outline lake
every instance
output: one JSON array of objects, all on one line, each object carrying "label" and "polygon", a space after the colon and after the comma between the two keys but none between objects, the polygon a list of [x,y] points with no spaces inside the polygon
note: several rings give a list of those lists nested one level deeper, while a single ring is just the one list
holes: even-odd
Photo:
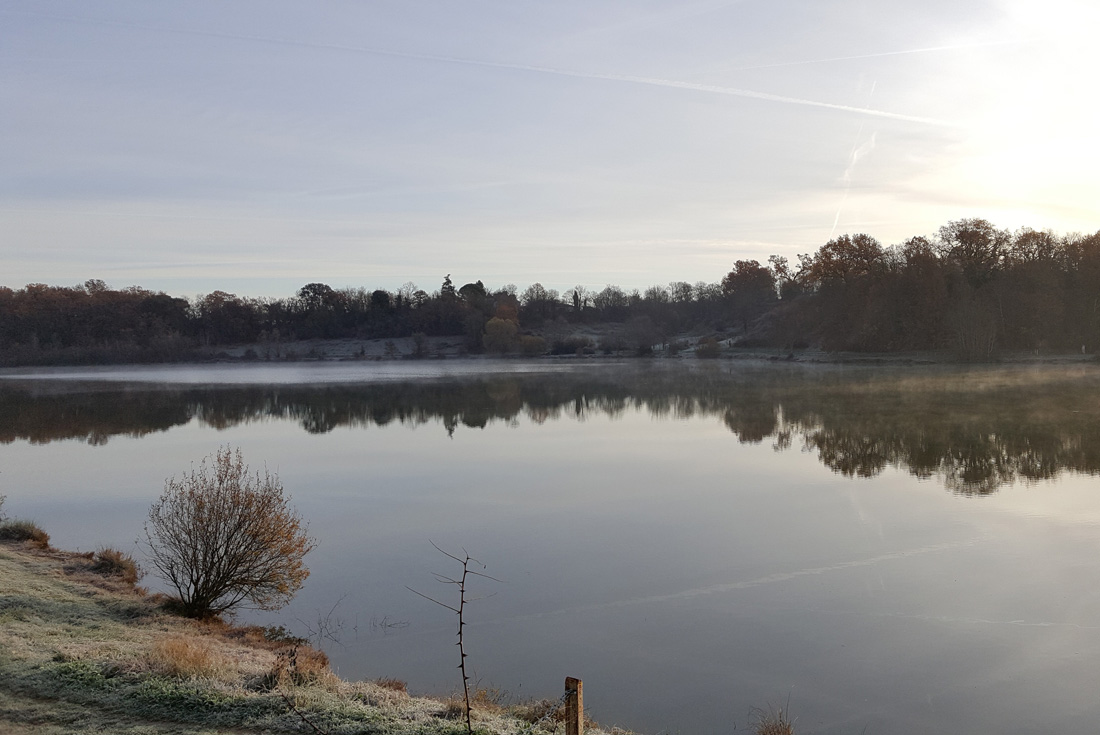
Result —
[{"label": "lake", "polygon": [[413,692],[445,694],[459,688],[454,615],[409,590],[455,604],[457,591],[432,577],[460,573],[458,565],[432,547],[472,555],[495,580],[475,578],[467,611],[467,661],[480,685],[516,697],[558,698],[566,675],[584,680],[586,710],[599,722],[649,733],[723,733],[745,728],[752,707],[789,706],[800,733],[1089,732],[1100,718],[1100,585],[1100,369],[1094,366],[877,368],[729,361],[469,361],[141,367],[0,372],[0,488],[8,514],[37,520],[60,548],[86,550],[110,545],[139,555],[143,521],[166,481],[225,444],[241,448],[247,463],[276,472],[319,543],[306,560],[313,574],[293,604],[278,613],[243,612],[240,619],[278,625],[318,640],[344,678],[401,677]]}]

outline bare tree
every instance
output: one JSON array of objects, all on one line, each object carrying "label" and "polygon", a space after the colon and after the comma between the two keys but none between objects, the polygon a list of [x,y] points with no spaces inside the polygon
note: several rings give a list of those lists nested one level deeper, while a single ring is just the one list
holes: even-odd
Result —
[{"label": "bare tree", "polygon": [[151,507],[145,531],[152,566],[177,592],[183,613],[196,618],[219,614],[243,603],[261,609],[276,609],[286,604],[300,588],[309,573],[302,559],[314,546],[297,512],[290,508],[279,478],[267,471],[251,474],[239,451],[226,446],[201,461],[200,465],[178,479],[169,478],[159,499]]}]

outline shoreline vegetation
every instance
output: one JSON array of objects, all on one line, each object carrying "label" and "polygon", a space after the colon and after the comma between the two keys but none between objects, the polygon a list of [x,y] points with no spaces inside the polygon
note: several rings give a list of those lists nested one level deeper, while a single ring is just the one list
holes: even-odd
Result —
[{"label": "shoreline vegetation", "polygon": [[[369,733],[379,735],[455,735],[466,732],[464,702],[456,695],[446,698],[411,696],[404,682],[388,679],[348,683],[329,670],[327,656],[281,629],[231,625],[220,620],[197,621],[170,613],[163,595],[151,595],[134,584],[135,577],[115,563],[117,552],[84,553],[66,552],[33,542],[3,540],[0,549],[0,729],[12,735],[56,735],[79,732],[110,732],[119,735],[203,735],[215,733]],[[480,689],[472,694],[474,730],[487,735],[545,734],[563,730],[554,717],[539,721],[556,704],[549,700],[512,702],[498,691]],[[586,733],[626,733],[589,723]]]},{"label": "shoreline vegetation", "polygon": [[[641,353],[634,349],[599,349],[589,346],[565,354],[550,352],[510,352],[490,354],[468,351],[458,338],[446,337],[373,339],[359,338],[308,339],[289,343],[242,343],[190,349],[157,359],[130,351],[116,352],[110,349],[40,350],[31,355],[21,350],[0,351],[0,379],[7,372],[21,373],[20,368],[35,368],[128,365],[276,364],[281,363],[353,362],[363,363],[420,360],[464,360],[489,362],[523,360],[567,361],[580,360],[662,359],[681,360],[685,359],[868,365],[1027,364],[1097,363],[1100,359],[1095,353],[1085,350],[997,350],[978,359],[950,350],[860,351],[831,351],[808,345],[775,348],[740,346],[737,338],[719,332],[702,336],[687,333],[674,336],[670,342],[652,345]],[[594,325],[568,338],[590,345],[599,344],[600,334],[616,335],[619,325]]]},{"label": "shoreline vegetation", "polygon": [[866,233],[839,236],[791,264],[786,257],[739,261],[718,282],[673,282],[628,292],[611,284],[597,291],[579,285],[562,293],[535,283],[520,291],[514,284],[488,288],[480,279],[457,286],[448,274],[431,293],[409,282],[394,291],[307,283],[289,298],[248,298],[219,290],[187,299],[134,286],[115,290],[96,278],[75,286],[28,285],[18,290],[0,285],[0,366],[150,363],[226,360],[411,359],[465,355],[578,356],[730,356],[758,350],[772,356],[794,356],[809,352],[831,361],[842,355],[933,355],[936,361],[989,362],[1006,355],[1094,355],[1100,345],[1100,232],[1090,235],[1000,229],[982,218],[949,221],[931,237],[917,236],[887,247]]}]

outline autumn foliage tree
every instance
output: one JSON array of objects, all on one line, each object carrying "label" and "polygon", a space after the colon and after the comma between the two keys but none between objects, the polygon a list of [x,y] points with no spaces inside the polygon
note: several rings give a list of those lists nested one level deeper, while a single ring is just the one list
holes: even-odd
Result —
[{"label": "autumn foliage tree", "polygon": [[225,446],[202,460],[199,466],[180,478],[169,478],[159,499],[151,507],[145,530],[151,565],[176,592],[182,613],[195,618],[220,614],[244,603],[259,609],[276,609],[288,603],[310,573],[303,563],[304,556],[315,546],[297,513],[289,505],[278,477],[266,471],[251,473],[240,452]]},{"label": "autumn foliage tree", "polygon": [[486,322],[483,338],[484,349],[492,353],[508,353],[518,345],[518,328],[515,321],[494,317]]},{"label": "autumn foliage tree", "polygon": [[757,261],[737,260],[733,269],[722,280],[722,290],[730,304],[733,316],[746,332],[749,327],[749,323],[775,305],[777,296],[774,273]]}]

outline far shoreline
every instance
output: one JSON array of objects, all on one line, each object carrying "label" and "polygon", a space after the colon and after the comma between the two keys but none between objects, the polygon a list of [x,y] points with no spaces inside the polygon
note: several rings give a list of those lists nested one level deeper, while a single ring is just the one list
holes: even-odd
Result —
[{"label": "far shoreline", "polygon": [[292,342],[266,343],[245,343],[198,349],[180,359],[158,361],[110,360],[99,354],[75,353],[44,355],[42,360],[22,362],[0,366],[0,377],[29,369],[52,368],[232,364],[255,365],[318,363],[374,363],[460,361],[502,363],[521,361],[536,362],[624,361],[629,362],[660,361],[743,362],[878,366],[967,365],[1086,365],[1097,363],[1097,355],[1082,352],[994,351],[985,360],[965,359],[952,350],[888,352],[828,351],[813,347],[783,348],[737,345],[737,338],[712,339],[718,346],[716,355],[704,357],[698,350],[707,338],[680,335],[646,353],[626,349],[610,350],[590,346],[569,354],[539,354],[470,352],[459,336],[427,337],[314,339]]}]

